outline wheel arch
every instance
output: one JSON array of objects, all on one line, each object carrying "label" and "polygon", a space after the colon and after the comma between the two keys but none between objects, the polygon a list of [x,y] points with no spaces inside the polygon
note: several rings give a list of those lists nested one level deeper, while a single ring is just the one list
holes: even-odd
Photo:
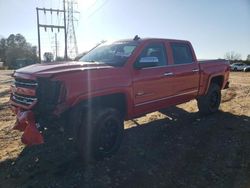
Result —
[{"label": "wheel arch", "polygon": [[91,109],[102,107],[108,107],[117,109],[121,114],[124,119],[128,114],[128,108],[127,103],[128,105],[128,100],[125,93],[119,92],[118,93],[114,93],[100,96],[95,96],[84,100],[84,99],[75,104],[70,108],[74,108],[77,106],[82,106],[80,107],[84,109],[93,108]]},{"label": "wheel arch", "polygon": [[207,94],[208,91],[211,84],[214,83],[218,85],[219,85],[220,89],[223,89],[224,79],[224,75],[218,75],[210,77],[207,87],[205,94]]}]

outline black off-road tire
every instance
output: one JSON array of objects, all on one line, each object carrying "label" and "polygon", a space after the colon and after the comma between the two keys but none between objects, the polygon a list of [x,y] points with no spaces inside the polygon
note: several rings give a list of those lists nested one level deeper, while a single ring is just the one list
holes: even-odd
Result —
[{"label": "black off-road tire", "polygon": [[199,111],[202,115],[206,115],[214,113],[218,111],[220,105],[221,99],[221,90],[218,84],[212,83],[211,84],[208,91],[206,95],[202,96],[197,99],[197,103],[198,105]]},{"label": "black off-road tire", "polygon": [[123,120],[119,111],[113,108],[101,108],[96,110],[88,110],[86,113],[80,126],[77,138],[77,148],[80,155],[84,162],[89,162],[103,159],[112,155],[119,149],[123,136],[124,129]]},{"label": "black off-road tire", "polygon": [[250,68],[247,68],[243,71],[246,72],[250,72]]}]

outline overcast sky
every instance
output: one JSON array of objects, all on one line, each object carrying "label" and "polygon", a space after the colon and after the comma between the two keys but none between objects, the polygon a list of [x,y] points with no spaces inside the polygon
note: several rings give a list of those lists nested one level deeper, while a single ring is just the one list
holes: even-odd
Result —
[{"label": "overcast sky", "polygon": [[[234,51],[242,55],[242,59],[246,59],[247,54],[250,54],[250,0],[153,0],[90,0],[78,0],[78,7],[75,7],[81,12],[76,17],[79,21],[75,25],[78,47],[80,52],[88,49],[103,39],[114,39],[133,38],[136,34],[142,37],[153,37],[170,38],[190,40],[195,48],[198,58],[202,59],[223,58],[225,53],[229,51]],[[62,8],[62,0],[0,0],[0,36],[7,37],[12,33],[22,33],[30,43],[37,46],[36,7],[57,8]],[[53,51],[55,45],[53,38],[55,34],[48,30],[46,32],[41,28],[42,51]],[[41,22],[47,24],[60,24],[62,20],[62,16],[54,14],[52,18],[48,12],[46,15],[40,13]],[[59,44],[59,49],[63,56],[63,31],[58,32]]]}]

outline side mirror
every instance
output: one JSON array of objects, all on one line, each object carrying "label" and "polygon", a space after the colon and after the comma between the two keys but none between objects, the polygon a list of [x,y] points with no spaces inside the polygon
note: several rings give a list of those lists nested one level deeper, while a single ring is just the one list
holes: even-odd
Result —
[{"label": "side mirror", "polygon": [[157,66],[159,62],[159,59],[156,57],[143,57],[139,59],[140,60],[135,63],[135,68],[142,69],[140,68],[152,67]]}]

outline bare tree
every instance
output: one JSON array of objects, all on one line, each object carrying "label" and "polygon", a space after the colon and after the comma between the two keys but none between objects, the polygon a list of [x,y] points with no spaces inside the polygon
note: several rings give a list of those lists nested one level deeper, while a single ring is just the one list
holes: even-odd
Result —
[{"label": "bare tree", "polygon": [[225,59],[233,61],[236,60],[241,60],[241,54],[237,53],[233,51],[229,52],[227,52],[224,57],[225,57]]},{"label": "bare tree", "polygon": [[44,55],[44,61],[47,62],[52,62],[54,58],[53,53],[49,52],[45,52]]},{"label": "bare tree", "polygon": [[246,61],[250,61],[250,54],[248,54],[247,57]]}]

